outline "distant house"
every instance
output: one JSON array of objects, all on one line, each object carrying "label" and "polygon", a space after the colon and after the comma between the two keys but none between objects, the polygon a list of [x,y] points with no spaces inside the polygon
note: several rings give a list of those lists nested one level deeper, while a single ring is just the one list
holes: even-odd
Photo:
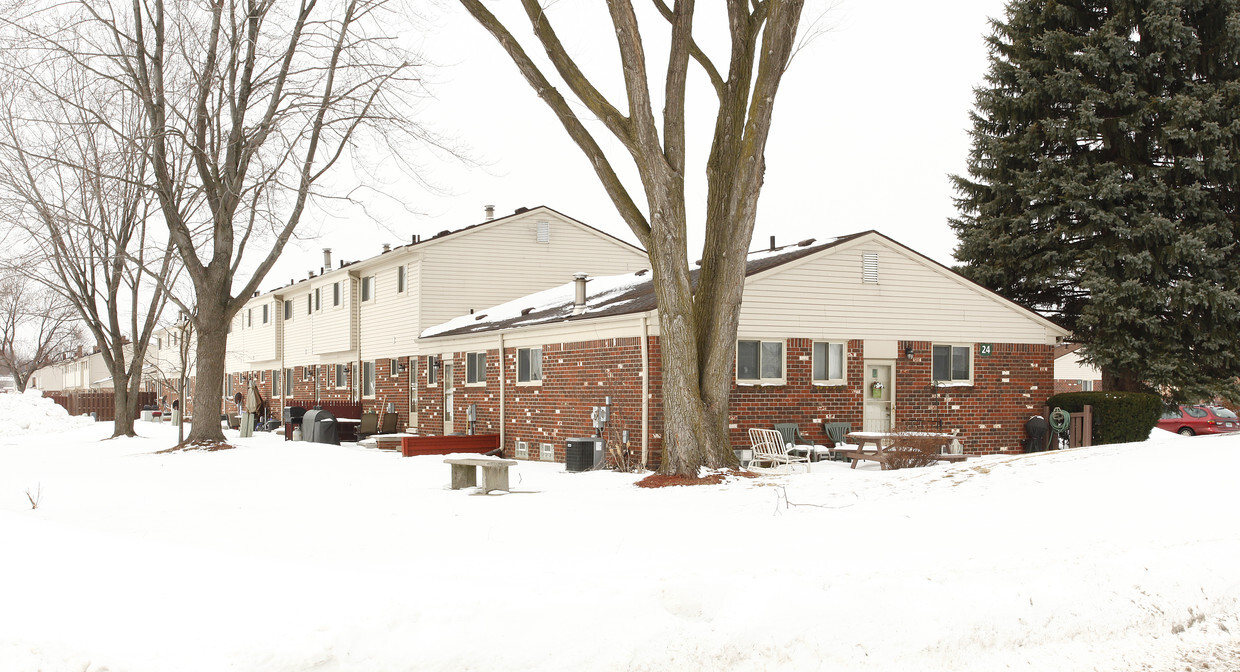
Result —
[{"label": "distant house", "polygon": [[37,370],[31,376],[27,386],[48,392],[55,391],[78,392],[113,388],[111,378],[102,354],[97,347],[87,350],[79,346],[75,352],[67,353],[58,360]]},{"label": "distant house", "polygon": [[[425,328],[466,313],[555,285],[583,268],[612,274],[636,270],[648,264],[645,251],[542,205],[427,238],[414,238],[407,246],[385,247],[375,257],[333,266],[328,250],[321,268],[307,278],[255,297],[237,314],[230,327],[225,398],[245,389],[251,379],[276,410],[289,402],[342,401],[359,402],[363,408],[397,412],[401,428],[420,425],[422,381],[429,373],[416,336]],[[450,412],[445,417],[436,409],[435,427],[442,431],[461,431]],[[433,379],[441,370],[432,366],[429,374]]]},{"label": "distant house", "polygon": [[[811,440],[824,440],[823,422],[847,422],[856,430],[885,430],[896,424],[959,434],[967,453],[1020,451],[1024,424],[1053,391],[1053,350],[1068,334],[1064,329],[872,230],[822,243],[811,242],[750,254],[738,333],[730,422],[734,447],[748,446],[747,429],[794,421]],[[469,430],[500,434],[505,453],[519,458],[564,460],[565,438],[594,435],[591,413],[596,406],[609,408],[605,434],[613,445],[627,435],[632,450],[649,454],[652,465],[662,448],[659,321],[648,271],[577,280],[433,326],[421,333],[418,430],[431,435],[461,430],[460,417],[473,417]],[[586,299],[579,305],[574,299],[581,283]]]},{"label": "distant house", "polygon": [[1102,390],[1102,374],[1098,368],[1084,361],[1081,355],[1082,344],[1067,344],[1057,346],[1054,353],[1054,363],[1055,393],[1098,391]]}]

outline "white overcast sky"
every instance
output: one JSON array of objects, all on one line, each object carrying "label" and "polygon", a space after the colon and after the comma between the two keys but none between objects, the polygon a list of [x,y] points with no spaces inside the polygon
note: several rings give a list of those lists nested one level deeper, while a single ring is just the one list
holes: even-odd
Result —
[{"label": "white overcast sky", "polygon": [[[955,238],[946,220],[955,214],[949,175],[966,171],[972,90],[984,80],[989,17],[1003,17],[1004,0],[886,0],[840,0],[831,6],[810,0],[805,20],[820,16],[827,29],[798,54],[780,89],[767,155],[767,171],[751,250],[767,245],[772,234],[779,244],[875,229],[942,263],[951,264]],[[403,202],[403,210],[377,197],[369,210],[381,213],[382,224],[348,211],[304,230],[316,238],[294,241],[260,287],[271,290],[322,265],[322,247],[332,247],[335,259],[362,259],[378,253],[382,243],[403,244],[414,234],[426,235],[479,223],[485,205],[494,204],[499,217],[519,207],[545,205],[634,243],[583,156],[542,101],[536,97],[496,42],[452,0],[444,0],[428,19],[432,29],[421,49],[436,62],[434,96],[419,116],[431,127],[465,146],[484,166],[472,167],[447,159],[424,162],[425,173],[444,193],[431,193],[413,184],[387,190]],[[617,51],[602,1],[562,0],[551,5],[552,20],[565,44],[617,105],[623,107]],[[689,179],[700,181],[714,116],[704,104],[690,110],[691,151]],[[654,33],[667,25],[659,19],[644,22],[652,79],[662,75],[662,50]],[[700,250],[703,191],[690,184],[691,255]],[[704,42],[722,2],[698,1],[696,36]],[[691,82],[693,99],[709,104],[710,95],[700,75]],[[515,0],[488,3],[493,11],[517,20]],[[612,163],[622,166],[628,156],[613,152]],[[532,41],[526,41],[527,52],[543,55]]]}]

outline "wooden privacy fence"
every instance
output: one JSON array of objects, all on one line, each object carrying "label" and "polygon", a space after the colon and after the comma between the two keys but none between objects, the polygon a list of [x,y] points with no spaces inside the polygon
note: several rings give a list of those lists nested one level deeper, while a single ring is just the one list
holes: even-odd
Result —
[{"label": "wooden privacy fence", "polygon": [[[1071,413],[1069,423],[1069,447],[1074,448],[1092,446],[1093,411],[1092,405],[1085,405],[1081,411]],[[1043,416],[1049,420],[1051,409],[1043,407]]]},{"label": "wooden privacy fence", "polygon": [[[115,421],[115,393],[110,390],[93,390],[91,391],[44,392],[44,396],[49,398],[67,410],[70,415],[89,415],[93,413],[96,421]],[[136,401],[135,420],[143,406],[156,404],[156,392],[143,391],[138,393]]]}]

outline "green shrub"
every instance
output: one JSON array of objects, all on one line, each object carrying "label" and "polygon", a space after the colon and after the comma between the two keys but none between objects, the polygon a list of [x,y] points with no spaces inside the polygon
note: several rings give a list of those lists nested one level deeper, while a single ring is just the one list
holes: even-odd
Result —
[{"label": "green shrub", "polygon": [[1163,403],[1159,395],[1137,392],[1073,392],[1053,396],[1046,403],[1051,410],[1057,407],[1074,414],[1080,413],[1087,404],[1093,407],[1093,443],[1097,445],[1141,441],[1146,440],[1162,414]]}]

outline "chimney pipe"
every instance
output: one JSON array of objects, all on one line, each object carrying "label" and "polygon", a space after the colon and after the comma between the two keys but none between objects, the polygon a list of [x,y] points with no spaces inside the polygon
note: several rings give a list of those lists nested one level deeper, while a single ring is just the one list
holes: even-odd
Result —
[{"label": "chimney pipe", "polygon": [[324,261],[323,268],[323,273],[332,269],[332,265],[331,248],[323,248],[323,257]]},{"label": "chimney pipe", "polygon": [[384,243],[382,247],[383,249],[383,253],[386,253],[390,251],[391,247],[391,245],[387,243]]},{"label": "chimney pipe", "polygon": [[573,314],[576,315],[584,313],[586,308],[586,286],[588,275],[587,273],[580,272],[573,275],[575,294],[573,310]]},{"label": "chimney pipe", "polygon": [[775,236],[771,234],[770,239],[770,251],[775,251],[776,247]]},{"label": "chimney pipe", "polygon": [[492,221],[494,218],[495,205],[484,205],[485,217],[485,221]]}]

